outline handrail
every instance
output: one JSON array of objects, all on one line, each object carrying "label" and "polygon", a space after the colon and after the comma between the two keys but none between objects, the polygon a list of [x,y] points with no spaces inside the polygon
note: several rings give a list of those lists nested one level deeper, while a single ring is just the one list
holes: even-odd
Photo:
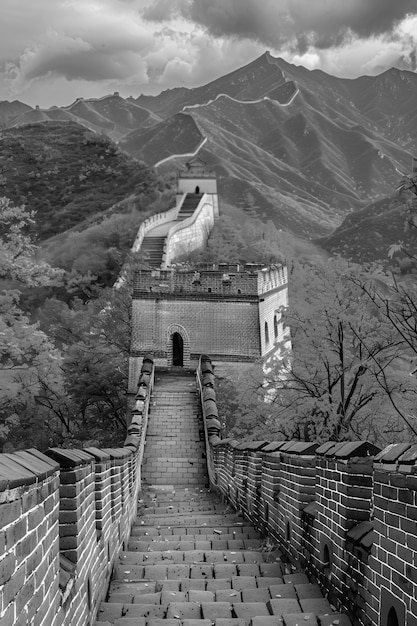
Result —
[{"label": "handrail", "polygon": [[[214,489],[218,489],[217,484],[217,477],[212,456],[212,449],[210,443],[210,439],[207,426],[207,420],[205,406],[205,402],[203,398],[202,364],[202,359],[208,360],[212,361],[206,356],[202,354],[199,359],[198,366],[196,372],[196,378],[197,388],[199,393],[201,406],[202,410],[206,452],[206,464],[210,487]],[[220,429],[219,427],[217,435],[213,432],[214,437],[219,438]]]},{"label": "handrail", "polygon": [[134,407],[131,421],[127,429],[127,436],[124,442],[124,447],[133,448],[137,453],[137,464],[139,491],[141,487],[141,472],[148,421],[150,402],[155,380],[155,368],[152,357],[145,357],[142,366],[138,383],[138,389],[135,398],[136,402]]}]

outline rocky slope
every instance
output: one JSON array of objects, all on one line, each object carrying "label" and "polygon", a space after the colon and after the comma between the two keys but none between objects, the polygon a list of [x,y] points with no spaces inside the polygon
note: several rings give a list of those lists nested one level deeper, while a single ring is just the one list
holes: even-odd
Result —
[{"label": "rocky slope", "polygon": [[[252,63],[205,86],[194,89],[177,89],[166,91],[155,97],[142,96],[136,101],[165,120],[145,132],[135,131],[136,145],[129,135],[121,141],[123,148],[154,164],[171,154],[179,154],[186,144],[186,152],[197,149],[202,139],[207,138],[199,154],[218,174],[221,195],[228,203],[237,205],[253,216],[273,220],[277,226],[304,237],[326,235],[341,224],[345,216],[391,194],[403,172],[410,170],[412,152],[417,150],[417,129],[414,103],[417,95],[417,75],[393,69],[379,76],[346,80],[291,65],[266,53]],[[200,133],[186,134],[191,123],[193,119]],[[177,119],[182,110],[182,123],[173,128],[173,119]],[[172,158],[171,167],[179,167],[182,159]],[[162,167],[169,168],[169,160]]]}]

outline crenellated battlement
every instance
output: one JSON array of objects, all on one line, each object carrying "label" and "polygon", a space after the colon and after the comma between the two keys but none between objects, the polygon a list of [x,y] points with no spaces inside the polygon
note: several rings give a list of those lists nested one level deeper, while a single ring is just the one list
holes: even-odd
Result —
[{"label": "crenellated battlement", "polygon": [[251,264],[215,264],[211,265],[203,264],[191,269],[174,268],[169,270],[142,270],[136,273],[134,281],[133,298],[143,296],[144,293],[186,295],[199,295],[205,298],[234,295],[258,297],[286,285],[288,280],[286,266],[270,266]]}]

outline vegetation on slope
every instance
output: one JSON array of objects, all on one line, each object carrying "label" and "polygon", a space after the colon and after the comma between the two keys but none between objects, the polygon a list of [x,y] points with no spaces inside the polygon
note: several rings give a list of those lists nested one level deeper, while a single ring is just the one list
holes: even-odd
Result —
[{"label": "vegetation on slope", "polygon": [[[291,330],[292,349],[284,342],[278,346],[274,361],[269,361],[266,369],[258,366],[219,381],[217,392],[220,410],[225,422],[227,435],[245,439],[297,439],[314,441],[368,439],[382,446],[395,442],[417,440],[417,416],[414,409],[417,380],[413,374],[417,356],[417,291],[414,281],[400,279],[377,264],[370,264],[365,268],[334,256],[329,259],[311,256],[307,261],[300,259],[300,249],[294,250],[285,238],[269,229],[268,239],[286,253],[290,279],[290,305],[283,318]],[[220,232],[214,233],[201,257],[209,261],[217,254],[219,260],[226,261],[242,260],[241,252],[246,249],[245,239],[239,229],[228,235],[227,220]],[[417,177],[406,177],[400,186],[403,196],[398,202],[401,209],[402,223],[415,247],[415,230],[417,222]],[[417,258],[404,242],[395,244],[397,232],[392,231],[390,244],[392,254],[401,254],[416,264]],[[256,235],[263,231],[257,226],[249,239],[260,253],[263,239]],[[258,260],[269,261],[260,254]]]},{"label": "vegetation on slope", "polygon": [[104,212],[130,195],[145,195],[156,186],[156,174],[143,164],[122,153],[113,142],[104,136],[95,134],[76,124],[48,122],[7,130],[0,144],[0,192],[17,204],[24,204],[29,211],[36,211],[36,222],[33,226],[33,233],[42,240],[78,225],[88,218]]},{"label": "vegetation on slope", "polygon": [[[26,231],[33,217],[21,207],[15,207],[8,199],[0,198],[0,445],[9,450],[35,446],[42,450],[51,445],[82,446],[88,442],[97,445],[120,444],[125,435],[125,397],[127,381],[130,334],[130,294],[123,288],[116,291],[91,286],[91,276],[79,276],[78,282],[61,270],[54,269],[38,258],[39,251]],[[31,315],[33,304],[39,296],[39,290],[47,291],[50,296],[37,311],[38,322]],[[83,279],[93,298],[89,301],[76,296]]]},{"label": "vegetation on slope", "polygon": [[243,372],[237,370],[230,379],[220,381],[217,393],[227,435],[238,439],[328,441],[370,440],[381,446],[402,441],[417,441],[417,417],[415,410],[416,378],[409,373],[414,369],[417,352],[417,336],[415,332],[417,293],[415,286],[395,288],[389,277],[375,270],[371,273],[341,259],[304,264],[294,260],[291,266],[290,305],[283,318],[291,330],[292,349],[284,341],[277,345],[275,357],[264,367],[255,366]]}]

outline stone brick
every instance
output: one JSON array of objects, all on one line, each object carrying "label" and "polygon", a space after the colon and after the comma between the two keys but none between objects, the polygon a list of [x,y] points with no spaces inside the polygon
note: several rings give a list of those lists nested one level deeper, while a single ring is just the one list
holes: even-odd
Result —
[{"label": "stone brick", "polygon": [[1,618],[1,626],[15,626],[15,614],[14,605],[10,605],[6,610],[2,617]]},{"label": "stone brick", "polygon": [[0,503],[0,527],[3,528],[7,526],[11,523],[19,518],[22,512],[22,505],[21,500],[16,500],[12,502]]},{"label": "stone brick", "polygon": [[6,544],[7,548],[9,549],[13,546],[25,536],[27,531],[27,517],[23,517],[8,527],[5,532]]},{"label": "stone brick", "polygon": [[406,565],[405,568],[405,572],[408,579],[415,584],[417,584],[417,567],[413,567],[412,565]]},{"label": "stone brick", "polygon": [[23,559],[29,556],[37,546],[37,539],[36,532],[32,531],[31,533],[26,535],[16,546],[16,555],[19,559]]},{"label": "stone brick", "polygon": [[27,520],[27,526],[29,531],[33,530],[35,528],[41,524],[44,518],[44,511],[40,508],[42,507],[38,507],[34,510],[29,512]]},{"label": "stone brick", "polygon": [[16,558],[13,553],[9,553],[1,558],[0,563],[0,585],[1,585],[8,581],[11,577],[15,570],[16,564]]},{"label": "stone brick", "polygon": [[14,599],[17,595],[20,589],[23,587],[26,576],[26,571],[25,564],[22,564],[18,569],[13,571],[13,576],[8,579],[4,584],[1,595],[2,603],[2,609],[6,608]]},{"label": "stone brick", "polygon": [[22,611],[25,606],[26,606],[33,595],[35,590],[34,583],[34,576],[32,575],[19,590],[18,594],[17,594],[15,599],[16,613],[18,616]]}]

